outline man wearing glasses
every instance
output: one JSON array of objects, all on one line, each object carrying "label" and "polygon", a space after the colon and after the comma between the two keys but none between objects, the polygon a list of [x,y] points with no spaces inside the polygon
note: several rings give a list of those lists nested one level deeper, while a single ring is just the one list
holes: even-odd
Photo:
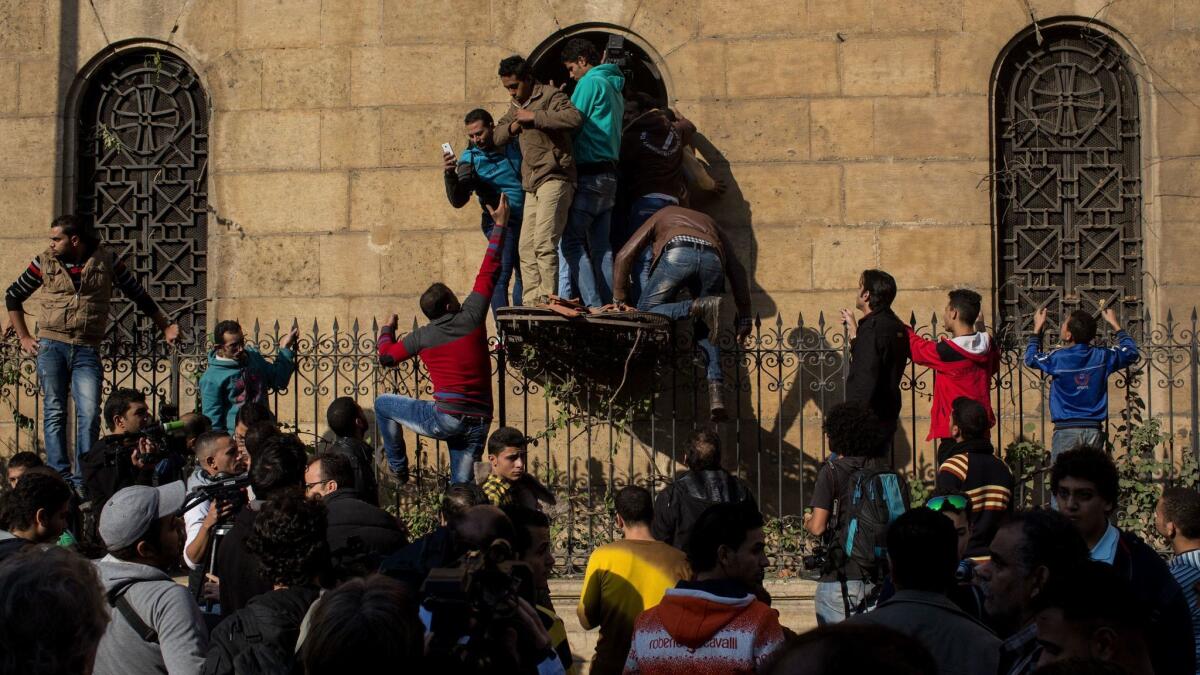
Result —
[{"label": "man wearing glasses", "polygon": [[214,347],[209,355],[208,366],[200,380],[202,412],[212,423],[213,431],[234,432],[239,409],[246,403],[267,404],[269,392],[286,388],[295,369],[295,356],[292,347],[298,336],[298,329],[294,328],[280,340],[277,354],[273,362],[268,362],[255,348],[247,348],[243,331],[238,321],[225,320],[218,323],[214,332]]}]

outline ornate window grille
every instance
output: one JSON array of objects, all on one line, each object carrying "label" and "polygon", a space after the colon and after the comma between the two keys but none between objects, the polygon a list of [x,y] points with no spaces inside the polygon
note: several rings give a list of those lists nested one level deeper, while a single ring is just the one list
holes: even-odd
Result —
[{"label": "ornate window grille", "polygon": [[1116,306],[1123,322],[1139,334],[1143,318],[1139,92],[1123,51],[1105,35],[1083,26],[1058,26],[1032,33],[1012,48],[998,74],[995,90],[995,175],[998,260],[997,299],[1002,325],[1023,335],[1031,331],[1031,314],[1039,307],[1047,305],[1051,324],[1077,308],[1097,313],[1099,303]]},{"label": "ornate window grille", "polygon": [[[99,68],[86,84],[81,101],[75,212],[96,227],[103,240],[121,257],[165,313],[180,324],[183,340],[203,340],[206,323],[208,100],[198,77],[185,62],[165,51],[146,49],[122,53]],[[145,345],[158,336],[149,318],[140,315],[128,299],[114,298],[108,338],[109,349],[123,351]]]}]

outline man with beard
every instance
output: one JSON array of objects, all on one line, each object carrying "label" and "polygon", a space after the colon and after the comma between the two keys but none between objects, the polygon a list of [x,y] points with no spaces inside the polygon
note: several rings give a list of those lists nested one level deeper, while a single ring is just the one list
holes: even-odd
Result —
[{"label": "man with beard", "polygon": [[199,382],[202,410],[212,423],[214,431],[232,432],[235,428],[239,410],[246,403],[266,404],[269,391],[286,388],[295,369],[295,355],[291,347],[299,336],[296,327],[279,341],[275,362],[268,362],[256,349],[247,347],[243,330],[237,321],[226,320],[218,323],[214,332],[215,347],[209,355],[208,366]]}]

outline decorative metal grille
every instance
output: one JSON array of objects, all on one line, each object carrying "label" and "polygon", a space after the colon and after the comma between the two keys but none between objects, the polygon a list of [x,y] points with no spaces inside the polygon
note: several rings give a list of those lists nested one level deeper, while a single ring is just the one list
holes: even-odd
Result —
[{"label": "decorative metal grille", "polygon": [[[202,338],[206,325],[208,106],[206,94],[194,72],[183,61],[164,51],[141,50],[115,57],[92,78],[82,100],[76,213],[95,226],[105,242],[116,252],[170,318],[179,323],[184,341]],[[114,298],[107,341],[110,351],[144,347],[157,337],[151,319],[140,315],[129,300]]]},{"label": "decorative metal grille", "polygon": [[998,300],[1003,324],[1023,335],[1031,330],[1031,313],[1040,306],[1048,306],[1051,324],[1072,310],[1084,309],[1097,314],[1099,303],[1117,307],[1123,323],[1139,334],[1143,318],[1139,96],[1123,51],[1108,38],[1088,28],[1065,26],[1043,30],[1015,47],[1000,74],[996,89],[996,200],[998,232]]}]

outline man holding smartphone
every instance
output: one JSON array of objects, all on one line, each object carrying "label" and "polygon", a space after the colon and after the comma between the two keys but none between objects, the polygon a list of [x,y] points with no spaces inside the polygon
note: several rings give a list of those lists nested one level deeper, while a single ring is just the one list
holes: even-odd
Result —
[{"label": "man holding smartphone", "polygon": [[494,125],[492,116],[485,109],[474,109],[467,114],[464,121],[469,144],[457,161],[448,142],[443,145],[444,175],[447,198],[455,208],[460,208],[468,202],[473,191],[477,196],[481,207],[481,227],[485,236],[490,238],[494,223],[487,209],[496,207],[502,194],[507,197],[510,211],[510,234],[507,238],[501,258],[500,275],[490,300],[493,313],[498,309],[509,305],[508,286],[513,277],[512,305],[521,305],[522,287],[518,249],[525,193],[522,188],[521,175],[522,156],[519,146],[513,143],[497,146],[493,138]]}]

